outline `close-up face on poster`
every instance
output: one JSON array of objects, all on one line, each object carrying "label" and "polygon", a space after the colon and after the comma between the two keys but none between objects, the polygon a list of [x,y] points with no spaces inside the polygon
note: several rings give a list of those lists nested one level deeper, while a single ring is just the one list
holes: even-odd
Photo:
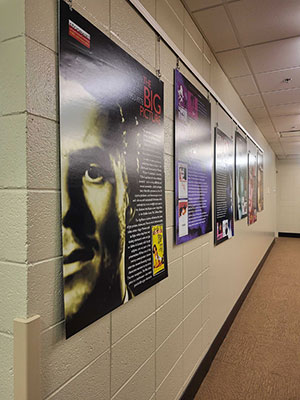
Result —
[{"label": "close-up face on poster", "polygon": [[211,146],[211,107],[209,102],[205,96],[198,90],[177,70],[175,70],[175,199],[176,221],[176,243],[180,244],[207,233],[212,230],[211,213],[212,215],[211,204],[212,155]]},{"label": "close-up face on poster", "polygon": [[263,186],[264,182],[263,175],[264,171],[263,164],[263,154],[262,152],[258,150],[257,153],[257,171],[258,177],[257,175],[258,185],[257,189],[258,191],[257,197],[258,199],[258,205],[257,203],[258,212],[260,212],[264,210],[264,191]]},{"label": "close-up face on poster", "polygon": [[257,156],[255,155],[250,151],[249,150],[248,157],[248,224],[250,225],[256,222],[257,220]]},{"label": "close-up face on poster", "polygon": [[236,201],[235,205],[236,215],[236,220],[239,220],[247,216],[248,208],[248,203],[247,180],[247,165],[248,161],[247,156],[247,142],[246,138],[242,136],[238,131],[235,134],[235,195]]},{"label": "close-up face on poster", "polygon": [[234,234],[233,197],[233,169],[234,165],[233,148],[233,143],[232,139],[219,129],[215,127],[215,208],[215,244],[217,245],[231,238]]},{"label": "close-up face on poster", "polygon": [[69,337],[168,276],[167,265],[165,215],[163,105],[163,83],[77,12],[61,0],[60,7],[60,60],[59,69],[61,168],[64,301],[66,324],[66,336]]}]

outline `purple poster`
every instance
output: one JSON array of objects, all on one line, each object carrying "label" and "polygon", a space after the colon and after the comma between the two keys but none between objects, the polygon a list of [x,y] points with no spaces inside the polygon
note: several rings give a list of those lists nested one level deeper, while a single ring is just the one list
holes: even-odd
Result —
[{"label": "purple poster", "polygon": [[175,199],[176,221],[176,244],[182,243],[212,231],[211,211],[211,188],[212,168],[210,102],[177,70],[175,70]]}]

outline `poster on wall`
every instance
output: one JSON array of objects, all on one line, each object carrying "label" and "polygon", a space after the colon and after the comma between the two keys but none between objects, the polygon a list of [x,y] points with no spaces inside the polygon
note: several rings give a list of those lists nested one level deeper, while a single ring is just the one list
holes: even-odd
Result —
[{"label": "poster on wall", "polygon": [[216,127],[215,130],[215,155],[214,160],[215,170],[215,244],[217,245],[231,238],[234,234],[233,196],[233,169],[234,165],[233,148],[233,141],[226,134]]},{"label": "poster on wall", "polygon": [[263,164],[263,154],[259,149],[257,152],[257,174],[258,174],[257,178],[258,182],[258,186],[257,188],[258,192],[257,196],[258,198],[257,211],[259,212],[264,210],[264,196],[263,183],[264,185],[263,176],[264,171]]},{"label": "poster on wall", "polygon": [[180,244],[207,233],[212,230],[211,212],[211,189],[212,167],[211,138],[211,109],[209,101],[177,70],[175,70],[175,199],[176,221],[176,243]]},{"label": "poster on wall", "polygon": [[235,206],[236,221],[244,218],[247,216],[248,206],[247,177],[247,139],[238,132],[236,132],[235,135],[235,201],[236,199]]},{"label": "poster on wall", "polygon": [[249,150],[248,157],[248,224],[250,225],[256,222],[257,220],[257,156],[250,151]]},{"label": "poster on wall", "polygon": [[78,13],[61,0],[60,7],[60,62],[59,66],[60,88],[60,122],[63,251],[64,302],[66,323],[66,336],[69,337],[168,276],[167,262],[165,216],[163,100],[163,83]]}]

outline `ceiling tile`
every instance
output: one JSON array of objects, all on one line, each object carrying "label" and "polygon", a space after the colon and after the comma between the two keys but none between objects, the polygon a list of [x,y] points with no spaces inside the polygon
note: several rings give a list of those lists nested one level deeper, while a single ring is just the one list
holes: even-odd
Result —
[{"label": "ceiling tile", "polygon": [[280,105],[283,104],[296,103],[300,102],[300,89],[293,89],[289,90],[283,90],[276,92],[263,93],[263,97],[267,105],[270,106]]},{"label": "ceiling tile", "polygon": [[196,12],[193,15],[214,51],[221,51],[230,49],[238,47],[238,43],[237,41],[230,22],[223,6],[218,6],[218,7],[207,9],[202,11]]},{"label": "ceiling tile", "polygon": [[[285,104],[273,106],[268,107],[268,110],[271,116],[289,115],[300,114],[300,103],[294,103],[292,104]],[[251,114],[252,112],[254,110],[251,110]]]},{"label": "ceiling tile", "polygon": [[255,95],[242,96],[241,98],[244,103],[248,109],[259,107],[261,107],[263,106],[263,102],[260,95],[259,94],[255,94]]},{"label": "ceiling tile", "polygon": [[[300,67],[288,69],[279,71],[256,74],[256,79],[258,84],[261,91],[264,92],[283,90],[295,88],[300,88]],[[288,77],[292,80],[287,83],[283,81]]]},{"label": "ceiling tile", "polygon": [[233,78],[232,77],[231,81],[233,85],[239,94],[240,96],[245,95],[255,94],[258,93],[258,90],[253,77],[254,76],[250,75],[249,76]]},{"label": "ceiling tile", "polygon": [[222,0],[185,0],[185,2],[188,7],[192,12],[195,11],[202,10],[200,9],[211,7],[217,5],[222,4]]},{"label": "ceiling tile", "polygon": [[241,76],[250,75],[251,73],[244,56],[241,50],[237,49],[216,54],[216,56],[226,74],[230,78],[239,77]]},{"label": "ceiling tile", "polygon": [[293,115],[289,116],[285,116],[273,117],[272,120],[274,124],[277,131],[287,131],[295,129],[300,129],[300,115]]},{"label": "ceiling tile", "polygon": [[295,155],[296,154],[300,154],[300,142],[281,142],[284,151],[287,155],[291,154]]},{"label": "ceiling tile", "polygon": [[266,110],[265,107],[257,107],[249,110],[250,113],[254,119],[267,117],[268,115]]},{"label": "ceiling tile", "polygon": [[263,135],[269,143],[278,142],[278,135],[274,130],[272,131],[262,131]]},{"label": "ceiling tile", "polygon": [[300,142],[300,135],[297,137],[290,137],[280,138],[280,140],[282,143],[285,142],[290,142],[288,143],[295,142]]},{"label": "ceiling tile", "polygon": [[273,127],[271,119],[268,116],[263,118],[258,118],[254,121],[261,130],[266,129],[270,129],[268,130],[274,131],[274,127]]},{"label": "ceiling tile", "polygon": [[283,69],[296,67],[300,66],[300,37],[277,41],[260,45],[257,45],[245,48],[246,52],[254,72],[255,73],[265,72]]},{"label": "ceiling tile", "polygon": [[233,3],[228,5],[231,14],[234,22],[238,30],[239,36],[243,45],[247,45],[281,39],[299,35],[300,31],[299,17],[300,15],[300,4],[299,0],[245,0]]},{"label": "ceiling tile", "polygon": [[273,150],[276,153],[274,154],[281,155],[285,155],[284,151],[283,150],[282,146],[280,142],[270,142],[270,145]]}]

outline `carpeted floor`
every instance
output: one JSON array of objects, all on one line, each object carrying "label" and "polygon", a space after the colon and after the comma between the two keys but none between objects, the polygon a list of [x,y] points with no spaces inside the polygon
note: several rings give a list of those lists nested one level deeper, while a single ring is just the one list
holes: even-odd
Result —
[{"label": "carpeted floor", "polygon": [[201,400],[300,400],[300,239],[295,238],[278,238],[259,275],[249,293],[235,320],[195,398]]}]

